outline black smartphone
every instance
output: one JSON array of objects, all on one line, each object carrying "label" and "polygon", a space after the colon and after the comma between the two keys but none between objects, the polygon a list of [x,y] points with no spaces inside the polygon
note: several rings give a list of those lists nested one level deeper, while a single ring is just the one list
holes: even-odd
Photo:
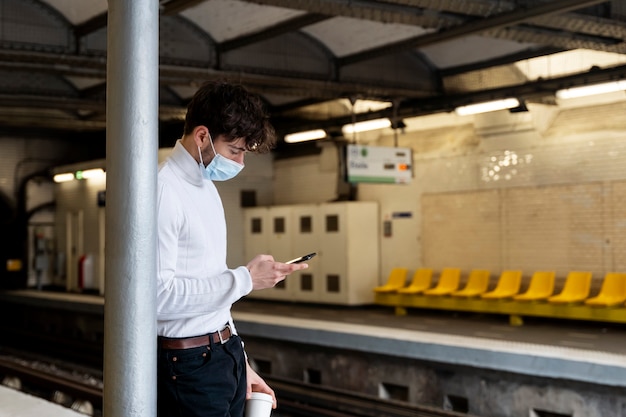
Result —
[{"label": "black smartphone", "polygon": [[299,263],[310,260],[312,258],[317,255],[316,254],[315,252],[300,257],[298,258],[293,259],[286,262],[284,263],[290,264],[295,263]]}]

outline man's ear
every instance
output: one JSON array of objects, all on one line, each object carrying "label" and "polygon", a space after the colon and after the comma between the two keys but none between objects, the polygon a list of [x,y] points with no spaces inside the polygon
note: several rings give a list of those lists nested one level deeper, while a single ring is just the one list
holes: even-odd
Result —
[{"label": "man's ear", "polygon": [[200,125],[202,126],[197,126],[193,131],[193,136],[195,144],[201,148],[202,150],[204,143],[205,145],[206,140],[210,140],[209,137],[209,132],[207,127]]}]

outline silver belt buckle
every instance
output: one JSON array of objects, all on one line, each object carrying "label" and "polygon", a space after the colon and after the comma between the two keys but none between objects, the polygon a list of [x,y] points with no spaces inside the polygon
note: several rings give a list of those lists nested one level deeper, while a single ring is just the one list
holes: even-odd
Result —
[{"label": "silver belt buckle", "polygon": [[221,344],[223,344],[227,342],[230,338],[230,336],[227,338],[225,340],[222,336],[222,332],[226,330],[227,328],[230,332],[232,336],[232,331],[230,331],[230,324],[227,324],[222,330],[218,330],[218,336]]}]

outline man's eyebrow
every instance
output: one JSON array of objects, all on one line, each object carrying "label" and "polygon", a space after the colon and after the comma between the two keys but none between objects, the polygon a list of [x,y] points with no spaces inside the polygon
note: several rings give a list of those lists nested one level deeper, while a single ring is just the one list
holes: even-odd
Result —
[{"label": "man's eyebrow", "polygon": [[244,147],[240,147],[230,144],[228,146],[233,149],[239,150],[242,151],[246,151],[248,150]]}]

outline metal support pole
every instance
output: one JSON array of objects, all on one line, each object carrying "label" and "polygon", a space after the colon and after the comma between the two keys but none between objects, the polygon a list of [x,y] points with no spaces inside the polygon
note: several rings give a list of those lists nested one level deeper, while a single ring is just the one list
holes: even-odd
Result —
[{"label": "metal support pole", "polygon": [[104,353],[104,417],[156,417],[156,183],[158,140],[158,50],[159,2],[152,0],[108,0],[107,77],[107,110],[106,133],[107,147],[106,241],[105,330]]}]

